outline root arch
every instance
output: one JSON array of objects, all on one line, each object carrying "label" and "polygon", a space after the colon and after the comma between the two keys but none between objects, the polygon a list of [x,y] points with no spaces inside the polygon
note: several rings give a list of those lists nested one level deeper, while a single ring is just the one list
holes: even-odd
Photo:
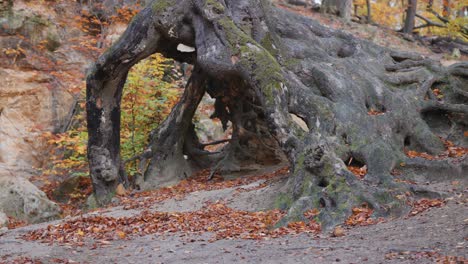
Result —
[{"label": "root arch", "polygon": [[[121,39],[99,59],[88,78],[87,106],[88,116],[90,169],[98,201],[105,203],[118,180],[117,171],[121,163],[119,155],[119,113],[120,95],[129,67],[149,54],[159,52],[178,61],[195,64],[195,69],[180,101],[157,131],[152,134],[150,162],[144,176],[139,183],[145,188],[153,188],[170,183],[189,175],[195,164],[218,170],[236,170],[250,163],[275,162],[285,158],[290,162],[292,176],[277,202],[281,207],[290,209],[287,219],[303,219],[302,211],[313,208],[321,208],[319,217],[325,228],[341,223],[350,213],[352,208],[365,202],[374,209],[376,216],[400,214],[408,209],[406,202],[398,200],[398,196],[414,189],[406,184],[395,182],[390,172],[402,164],[414,164],[401,169],[413,174],[409,168],[434,166],[428,163],[411,160],[405,156],[404,147],[411,147],[433,154],[439,153],[446,148],[438,136],[450,134],[449,126],[436,126],[433,121],[442,113],[450,115],[450,130],[459,132],[466,128],[466,88],[468,84],[468,64],[460,63],[447,68],[417,54],[390,50],[322,26],[311,20],[274,7],[267,0],[155,0],[135,18]],[[216,100],[213,118],[219,118],[224,126],[231,122],[233,133],[228,145],[219,153],[206,153],[193,128],[193,115],[205,91]],[[363,180],[356,178],[346,167],[345,162],[351,155],[367,166],[368,171]],[[181,43],[196,50],[191,53],[182,53],[175,48]],[[458,165],[442,165],[458,170],[467,166],[467,159],[461,159]],[[434,86],[442,85],[443,101],[434,94]],[[466,145],[466,139],[457,134],[458,143]]]}]

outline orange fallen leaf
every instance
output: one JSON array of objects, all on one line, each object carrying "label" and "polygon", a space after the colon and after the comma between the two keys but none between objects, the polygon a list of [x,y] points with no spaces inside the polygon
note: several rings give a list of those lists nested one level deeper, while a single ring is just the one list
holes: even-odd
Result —
[{"label": "orange fallen leaf", "polygon": [[367,173],[367,166],[365,165],[361,167],[352,166],[350,165],[351,166],[347,166],[348,170],[352,172],[355,176],[362,180],[365,176]]},{"label": "orange fallen leaf", "polygon": [[345,230],[340,226],[336,226],[338,227],[335,227],[332,233],[332,236],[337,237],[341,237],[345,235]]},{"label": "orange fallen leaf", "polygon": [[126,233],[122,231],[118,230],[116,232],[117,236],[121,239],[125,239],[126,237]]},{"label": "orange fallen leaf", "polygon": [[443,206],[446,202],[444,200],[438,199],[422,199],[413,203],[413,208],[410,213],[409,215],[412,216],[414,216],[423,212],[433,207],[439,207]]},{"label": "orange fallen leaf", "polygon": [[124,185],[120,183],[117,187],[116,190],[116,195],[119,196],[126,196],[127,192],[124,186],[122,186]]}]

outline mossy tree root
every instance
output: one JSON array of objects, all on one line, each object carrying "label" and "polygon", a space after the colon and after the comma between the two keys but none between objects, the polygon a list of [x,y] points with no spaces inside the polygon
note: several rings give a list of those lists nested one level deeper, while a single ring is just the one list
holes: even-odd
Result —
[{"label": "mossy tree root", "polygon": [[[322,211],[318,218],[326,228],[338,224],[351,214],[352,207],[366,203],[374,209],[376,215],[398,215],[408,211],[408,205],[400,196],[417,188],[396,181],[390,172],[407,160],[404,150],[424,151],[435,155],[446,149],[439,136],[448,137],[457,144],[466,145],[466,140],[460,131],[466,130],[466,97],[458,96],[467,92],[468,82],[468,64],[462,63],[446,68],[436,62],[417,54],[390,50],[341,32],[324,27],[316,22],[275,7],[267,0],[156,0],[132,22],[121,41],[111,50],[111,54],[122,54],[148,40],[148,32],[159,32],[155,47],[149,44],[143,45],[148,52],[160,52],[176,60],[193,62],[205,78],[204,89],[216,99],[214,117],[220,118],[224,124],[232,121],[234,133],[229,145],[218,155],[210,165],[219,168],[236,161],[243,154],[251,155],[254,143],[260,138],[275,139],[275,144],[264,144],[285,154],[291,165],[291,176],[277,205],[289,209],[288,219],[302,218],[303,210],[317,208]],[[154,153],[144,179],[152,187],[157,186],[150,182],[162,175],[156,169],[164,170],[188,162],[180,157],[169,164],[160,161],[174,153],[162,142],[192,142],[186,150],[201,147],[193,132],[167,135],[160,134],[168,124],[177,122],[175,117],[192,104],[198,104],[198,94],[186,90],[186,94],[160,130],[154,134],[152,149]],[[121,55],[103,55],[103,59],[110,66],[104,75],[96,67],[90,81],[90,151],[97,145],[107,150],[116,148],[99,140],[108,136],[106,129],[99,129],[100,111],[93,102],[96,91],[114,91],[115,82],[106,81],[111,76],[122,76],[119,83],[126,78],[118,69],[122,63]],[[345,163],[353,160],[368,168],[364,179],[358,179],[347,168]],[[179,42],[196,48],[194,53],[181,53],[175,49]],[[92,179],[100,177],[96,170],[101,165],[91,162]],[[113,93],[106,92],[107,99],[118,105]],[[191,125],[191,109],[183,119]],[[133,31],[140,32],[144,38],[132,37]],[[443,94],[443,98],[433,92],[437,87]],[[131,58],[132,63],[143,57],[136,55]],[[183,154],[184,148],[179,145],[178,152]],[[96,77],[101,82],[93,84]],[[192,157],[204,156],[200,153]]]}]

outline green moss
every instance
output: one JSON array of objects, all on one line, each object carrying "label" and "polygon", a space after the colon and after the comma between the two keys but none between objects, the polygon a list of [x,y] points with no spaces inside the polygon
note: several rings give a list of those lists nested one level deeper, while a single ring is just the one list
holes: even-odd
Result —
[{"label": "green moss", "polygon": [[276,57],[278,54],[278,50],[279,49],[275,48],[273,39],[272,38],[271,34],[267,34],[262,40],[260,43],[269,53]]},{"label": "green moss", "polygon": [[61,43],[60,44],[59,38],[58,36],[49,32],[47,35],[46,42],[46,48],[50,51],[52,52],[56,50],[60,47]]},{"label": "green moss", "polygon": [[274,205],[274,207],[282,210],[285,210],[291,207],[293,200],[291,196],[287,194],[280,194],[276,199]]},{"label": "green moss", "polygon": [[240,28],[245,34],[249,35],[253,34],[252,33],[251,25],[249,24],[243,24],[239,26],[241,27]]},{"label": "green moss", "polygon": [[346,179],[343,177],[338,177],[334,176],[329,179],[329,184],[326,188],[327,193],[330,195],[337,195],[351,192],[350,188],[349,187],[346,182]]},{"label": "green moss", "polygon": [[224,17],[220,19],[219,18],[218,22],[221,27],[224,28],[224,33],[226,34],[226,38],[228,42],[229,46],[234,53],[234,55],[238,55],[241,51],[241,47],[246,48],[247,43],[252,42],[254,42],[248,35],[243,32],[236,26],[232,20],[226,17]]},{"label": "green moss", "polygon": [[223,14],[225,10],[225,7],[219,2],[215,0],[206,0],[205,4],[210,8],[216,13],[219,14]]},{"label": "green moss", "polygon": [[152,5],[152,10],[155,12],[159,12],[163,11],[173,4],[172,1],[168,0],[156,0]]},{"label": "green moss", "polygon": [[378,192],[380,193],[375,193],[374,196],[377,201],[378,202],[382,204],[387,204],[397,199],[390,194],[391,193],[383,192]]},{"label": "green moss", "polygon": [[98,205],[95,197],[93,193],[92,195],[89,196],[87,200],[86,205],[88,210],[92,210],[98,208]]},{"label": "green moss", "polygon": [[305,157],[305,153],[302,153],[298,155],[297,160],[295,165],[294,174],[297,173],[298,170],[303,169],[304,165]]},{"label": "green moss", "polygon": [[235,55],[240,55],[241,58],[240,63],[252,72],[252,78],[258,85],[265,95],[267,104],[272,104],[274,100],[275,91],[281,89],[281,83],[283,83],[283,79],[280,66],[274,57],[265,49],[257,43],[249,36],[237,27],[232,20],[226,17],[224,17],[218,20],[219,25],[224,29],[229,46]]},{"label": "green moss", "polygon": [[49,21],[41,16],[39,15],[35,15],[27,19],[27,23],[31,23],[40,26],[47,26],[49,25]]},{"label": "green moss", "polygon": [[284,61],[284,66],[288,68],[289,69],[293,68],[301,63],[301,60],[296,58],[289,58]]}]

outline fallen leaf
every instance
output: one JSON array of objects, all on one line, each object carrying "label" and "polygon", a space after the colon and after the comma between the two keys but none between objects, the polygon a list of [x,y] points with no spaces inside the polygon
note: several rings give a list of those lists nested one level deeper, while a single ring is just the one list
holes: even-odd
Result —
[{"label": "fallen leaf", "polygon": [[333,231],[332,234],[333,237],[341,237],[345,235],[345,230],[340,226],[336,226]]},{"label": "fallen leaf", "polygon": [[127,192],[124,186],[122,186],[124,185],[120,183],[117,187],[116,190],[116,195],[121,196],[126,196]]},{"label": "fallen leaf", "polygon": [[126,233],[122,231],[118,230],[116,232],[117,236],[121,239],[125,239],[126,237]]}]

